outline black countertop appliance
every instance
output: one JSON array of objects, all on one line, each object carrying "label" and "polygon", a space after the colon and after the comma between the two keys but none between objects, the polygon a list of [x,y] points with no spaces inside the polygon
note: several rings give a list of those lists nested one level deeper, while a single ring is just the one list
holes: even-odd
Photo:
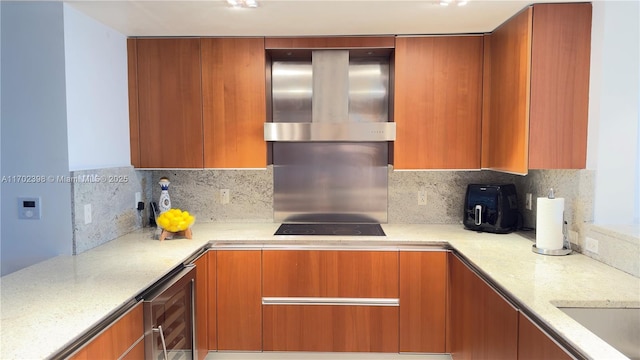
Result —
[{"label": "black countertop appliance", "polygon": [[517,229],[519,216],[516,189],[514,184],[501,184],[497,185],[479,184],[468,184],[466,194],[464,208],[463,223],[466,229],[496,233],[509,233]]}]

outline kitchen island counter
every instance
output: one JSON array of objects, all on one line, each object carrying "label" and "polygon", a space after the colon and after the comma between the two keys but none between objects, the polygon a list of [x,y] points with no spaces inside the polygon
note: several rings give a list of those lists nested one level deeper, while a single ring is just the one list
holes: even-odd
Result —
[{"label": "kitchen island counter", "polygon": [[53,356],[67,345],[124,305],[175,267],[191,258],[194,253],[210,244],[243,241],[299,245],[320,242],[348,245],[381,242],[449,244],[488,278],[589,358],[625,359],[621,354],[561,311],[555,306],[596,307],[640,307],[640,279],[580,254],[559,257],[539,255],[531,251],[532,241],[518,234],[500,235],[468,231],[457,225],[383,224],[386,237],[286,236],[273,236],[279,224],[271,223],[204,223],[193,226],[193,240],[178,238],[161,242],[153,239],[153,233],[149,228],[136,231],[76,256],[60,256],[1,277],[1,340],[0,359],[40,359]]}]

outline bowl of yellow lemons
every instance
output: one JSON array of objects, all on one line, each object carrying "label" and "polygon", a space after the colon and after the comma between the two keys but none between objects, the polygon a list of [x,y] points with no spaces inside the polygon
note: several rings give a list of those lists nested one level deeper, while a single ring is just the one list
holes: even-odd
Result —
[{"label": "bowl of yellow lemons", "polygon": [[193,225],[195,221],[195,217],[187,211],[183,211],[176,208],[172,208],[160,214],[156,221],[159,226],[164,230],[170,232],[175,233],[187,230]]}]

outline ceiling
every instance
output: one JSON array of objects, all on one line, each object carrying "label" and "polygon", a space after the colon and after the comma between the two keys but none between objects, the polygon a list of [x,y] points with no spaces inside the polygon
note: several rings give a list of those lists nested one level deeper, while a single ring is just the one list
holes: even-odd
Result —
[{"label": "ceiling", "polygon": [[395,35],[461,33],[480,33],[492,31],[500,24],[529,4],[536,2],[567,2],[567,0],[534,1],[520,0],[503,1],[499,0],[470,0],[466,6],[451,5],[444,7],[440,5],[438,0],[349,0],[259,0],[260,7],[252,9],[232,9],[225,0],[176,0],[170,1],[92,0],[62,1],[127,36],[293,36],[354,35]]}]

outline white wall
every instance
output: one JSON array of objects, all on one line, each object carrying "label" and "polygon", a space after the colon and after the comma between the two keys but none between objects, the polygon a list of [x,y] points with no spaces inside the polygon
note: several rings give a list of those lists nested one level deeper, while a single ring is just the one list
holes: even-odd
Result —
[{"label": "white wall", "polygon": [[640,4],[636,1],[594,1],[593,8],[592,54],[591,62],[588,159],[587,168],[596,170],[596,182],[594,212],[594,223],[599,224],[627,224],[638,223],[640,195],[638,174],[640,165],[639,135],[640,81]]},{"label": "white wall", "polygon": [[[70,184],[47,181],[43,183],[14,183],[12,176],[69,176],[69,166],[67,139],[64,58],[63,5],[59,2],[2,2],[0,29],[2,59],[0,68],[2,74],[1,81],[1,176],[6,177],[2,184],[1,271],[2,275],[54,256],[72,253],[71,197]],[[17,200],[19,196],[41,196],[42,220],[18,220],[17,215]]]},{"label": "white wall", "polygon": [[71,171],[122,166],[130,166],[127,60],[126,36],[121,34],[89,17],[65,3],[64,8],[64,41],[67,96],[67,121],[69,166]]}]

